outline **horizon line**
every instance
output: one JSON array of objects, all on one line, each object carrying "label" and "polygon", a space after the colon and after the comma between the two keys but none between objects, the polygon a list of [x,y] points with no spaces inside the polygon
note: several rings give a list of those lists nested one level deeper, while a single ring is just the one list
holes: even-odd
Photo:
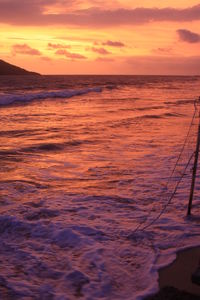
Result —
[{"label": "horizon line", "polygon": [[93,73],[84,74],[80,73],[82,74],[77,73],[77,74],[45,74],[40,74],[39,72],[39,75],[44,76],[164,76],[169,76],[190,77],[200,77],[200,74],[91,74]]}]

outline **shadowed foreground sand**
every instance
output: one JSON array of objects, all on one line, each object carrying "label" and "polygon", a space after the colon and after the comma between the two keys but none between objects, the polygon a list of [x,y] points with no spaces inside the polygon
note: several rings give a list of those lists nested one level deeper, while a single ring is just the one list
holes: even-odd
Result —
[{"label": "shadowed foreground sand", "polygon": [[158,299],[167,300],[177,299],[184,300],[200,299],[200,286],[192,283],[191,278],[192,273],[197,269],[199,263],[200,257],[200,247],[194,248],[179,252],[175,261],[169,266],[160,270],[159,273],[159,285],[161,290],[156,295],[145,298],[150,300],[160,300]]}]

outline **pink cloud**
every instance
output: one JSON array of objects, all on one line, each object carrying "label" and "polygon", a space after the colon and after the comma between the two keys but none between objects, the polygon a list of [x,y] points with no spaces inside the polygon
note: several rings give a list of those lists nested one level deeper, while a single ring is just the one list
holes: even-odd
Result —
[{"label": "pink cloud", "polygon": [[125,47],[125,44],[121,42],[117,41],[113,41],[109,40],[103,43],[101,44],[105,46],[118,47]]},{"label": "pink cloud", "polygon": [[190,43],[196,43],[200,42],[200,34],[195,33],[185,29],[180,29],[178,30],[177,31],[177,32],[181,41],[187,42]]},{"label": "pink cloud", "polygon": [[62,55],[68,58],[73,59],[86,59],[88,58],[80,54],[76,53],[72,53],[66,50],[62,49],[59,50],[58,50],[54,53],[57,55]]},{"label": "pink cloud", "polygon": [[112,53],[103,48],[99,48],[93,47],[90,49],[94,52],[98,53],[102,55],[107,55]]},{"label": "pink cloud", "polygon": [[25,44],[16,44],[12,46],[12,51],[14,55],[17,54],[31,55],[34,56],[34,55],[39,56],[43,54],[38,50],[30,47],[29,45]]}]

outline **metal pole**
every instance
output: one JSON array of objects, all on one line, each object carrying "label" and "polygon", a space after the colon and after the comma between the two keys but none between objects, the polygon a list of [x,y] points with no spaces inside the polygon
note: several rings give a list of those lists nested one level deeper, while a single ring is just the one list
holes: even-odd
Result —
[{"label": "metal pole", "polygon": [[[199,152],[200,142],[200,111],[199,114],[199,120],[198,131],[196,147],[194,163],[193,170],[191,186],[190,193],[189,201],[188,206],[187,215],[190,215],[191,213],[192,203],[194,191],[196,176],[197,167],[198,161]],[[200,96],[199,98],[199,104],[200,102]]]}]

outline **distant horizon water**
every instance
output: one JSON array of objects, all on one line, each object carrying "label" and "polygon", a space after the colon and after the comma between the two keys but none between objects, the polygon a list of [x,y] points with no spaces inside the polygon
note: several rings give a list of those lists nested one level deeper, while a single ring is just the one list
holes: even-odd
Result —
[{"label": "distant horizon water", "polygon": [[93,73],[95,74],[90,73],[86,73],[64,74],[56,73],[58,74],[46,74],[40,73],[41,76],[148,76],[152,77],[153,76],[172,77],[200,77],[200,74],[128,74],[124,73],[120,74],[116,73],[110,74],[99,74]]}]

